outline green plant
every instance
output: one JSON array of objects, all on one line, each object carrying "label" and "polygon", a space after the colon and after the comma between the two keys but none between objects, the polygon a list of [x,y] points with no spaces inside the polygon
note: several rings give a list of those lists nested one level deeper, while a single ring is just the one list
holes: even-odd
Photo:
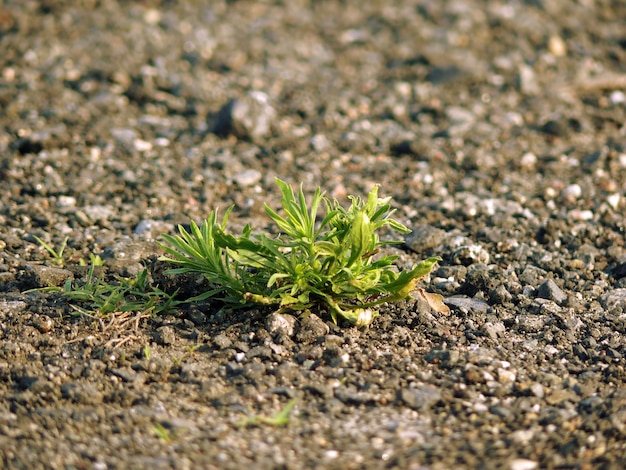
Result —
[{"label": "green plant", "polygon": [[38,243],[51,255],[53,263],[59,266],[63,266],[64,262],[63,255],[66,248],[69,237],[66,237],[62,243],[60,248],[57,250],[49,244],[40,238],[36,236],[34,236]]},{"label": "green plant", "polygon": [[[95,255],[92,253],[89,254],[90,265],[97,266],[104,266],[104,260],[99,256],[101,255]],[[82,266],[87,266],[88,264],[84,258],[80,258],[79,261],[79,265]]]},{"label": "green plant", "polygon": [[[301,186],[297,196],[291,186],[277,178],[284,215],[278,213],[265,204],[265,211],[281,232],[278,236],[270,237],[264,234],[252,234],[252,228],[248,224],[239,237],[226,232],[226,226],[232,207],[227,210],[222,220],[218,221],[217,211],[212,211],[200,227],[192,221],[190,233],[179,225],[179,236],[164,235],[163,247],[167,254],[159,259],[181,266],[167,271],[172,274],[195,272],[203,274],[213,288],[195,299],[214,297],[230,304],[256,304],[276,306],[279,310],[303,311],[315,305],[327,306],[335,323],[340,316],[356,326],[368,326],[377,314],[376,307],[384,303],[408,298],[418,280],[428,275],[440,258],[434,257],[426,259],[409,270],[399,271],[393,264],[396,256],[377,256],[382,246],[401,241],[380,241],[377,231],[384,227],[403,234],[410,232],[407,227],[390,217],[394,212],[389,204],[390,198],[378,198],[378,185],[372,189],[365,201],[357,197],[350,197],[352,205],[346,210],[336,200],[330,201],[318,187],[308,207]],[[318,222],[318,213],[321,205],[325,206],[325,214]]]},{"label": "green plant", "polygon": [[257,426],[264,424],[277,427],[282,427],[289,424],[290,414],[297,402],[297,400],[293,399],[286,404],[282,409],[271,417],[259,416],[257,415],[243,418],[242,420],[235,424],[240,427]]},{"label": "green plant", "polygon": [[140,271],[135,278],[118,277],[115,283],[108,283],[95,275],[96,262],[93,258],[85,280],[80,282],[69,278],[63,287],[48,287],[41,289],[33,289],[61,293],[72,302],[87,306],[73,306],[79,313],[104,316],[116,312],[134,312],[159,313],[169,311],[182,302],[175,300],[176,293],[168,294],[157,287],[151,286],[148,279],[147,270]]},{"label": "green plant", "polygon": [[160,423],[154,423],[152,427],[154,432],[156,435],[158,437],[167,443],[169,443],[172,441],[172,437],[167,429]]}]

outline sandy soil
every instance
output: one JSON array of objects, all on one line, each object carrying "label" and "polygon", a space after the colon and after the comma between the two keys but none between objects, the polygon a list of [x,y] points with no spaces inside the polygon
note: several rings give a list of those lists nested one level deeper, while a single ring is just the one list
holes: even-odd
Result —
[{"label": "sandy soil", "polygon": [[[626,176],[626,3],[618,0],[582,1],[303,1],[20,1],[0,0],[0,459],[4,468],[262,468],[406,468],[410,469],[489,468],[623,468],[626,464],[626,270],[624,201]],[[96,275],[105,282],[136,275],[147,267],[152,284],[190,296],[201,288],[191,278],[163,278],[158,237],[191,220],[200,222],[213,208],[234,205],[233,226],[268,230],[263,204],[279,207],[275,176],[303,186],[309,196],[318,185],[343,203],[350,194],[365,196],[375,183],[394,201],[398,218],[414,230],[398,250],[400,268],[435,254],[444,258],[424,287],[444,295],[452,313],[440,316],[417,300],[384,307],[369,330],[335,326],[323,310],[300,319],[253,308],[232,312],[208,302],[181,305],[167,313],[136,312],[78,315],[75,304],[57,293],[27,290],[84,282],[90,254],[104,260]],[[56,263],[35,236],[57,249],[68,240],[61,262]],[[286,426],[274,426],[268,419],[295,403]]]}]

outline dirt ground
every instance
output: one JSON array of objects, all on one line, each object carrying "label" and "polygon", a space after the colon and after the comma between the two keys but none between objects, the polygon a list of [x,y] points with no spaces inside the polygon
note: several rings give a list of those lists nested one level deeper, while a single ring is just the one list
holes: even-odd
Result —
[{"label": "dirt ground", "polygon": [[[399,469],[504,468],[512,470],[626,468],[626,253],[625,249],[626,121],[626,2],[614,0],[195,1],[0,0],[0,460],[3,468],[110,469],[118,468]],[[200,292],[193,278],[163,278],[157,239],[180,224],[203,220],[211,209],[233,205],[233,226],[268,230],[263,204],[279,207],[275,176],[303,186],[309,196],[318,185],[342,203],[380,183],[382,196],[392,196],[398,219],[414,230],[397,250],[401,269],[431,255],[444,258],[423,287],[445,296],[451,315],[439,315],[417,300],[386,306],[368,330],[334,325],[324,310],[301,318],[251,308],[232,312],[210,302],[183,304],[168,313],[124,312],[79,314],[76,305],[58,293],[28,290],[86,281],[83,261],[97,255],[105,262],[96,274],[109,282],[149,269],[151,283],[189,296]],[[67,247],[57,264],[35,236],[58,251],[67,237]],[[285,426],[271,420],[293,405]]]}]

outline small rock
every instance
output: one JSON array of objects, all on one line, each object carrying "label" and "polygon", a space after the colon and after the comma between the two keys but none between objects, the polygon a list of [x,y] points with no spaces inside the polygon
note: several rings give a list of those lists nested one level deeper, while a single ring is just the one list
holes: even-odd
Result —
[{"label": "small rock", "polygon": [[33,325],[39,332],[43,333],[47,333],[51,331],[54,327],[54,320],[47,316],[37,316],[33,321]]},{"label": "small rock", "polygon": [[175,339],[175,332],[173,327],[169,326],[164,326],[157,329],[154,339],[160,345],[170,345],[174,343]]},{"label": "small rock", "polygon": [[560,36],[554,35],[549,38],[548,43],[548,51],[556,57],[564,57],[567,53],[567,46],[564,40]]},{"label": "small rock", "polygon": [[213,337],[212,342],[214,345],[220,349],[226,349],[231,347],[232,345],[232,340],[226,335],[222,333]]},{"label": "small rock", "polygon": [[544,327],[546,321],[544,315],[537,315],[525,314],[523,315],[519,315],[516,319],[520,330],[528,333],[537,332],[541,331]]},{"label": "small rock", "polygon": [[308,343],[315,341],[318,338],[327,335],[330,329],[322,319],[316,315],[311,313],[312,314],[305,315],[300,319],[298,331],[296,335],[296,340],[301,342]]},{"label": "small rock", "polygon": [[452,262],[455,264],[463,265],[467,266],[473,264],[488,264],[490,259],[489,253],[481,246],[476,244],[467,245],[457,248],[452,255]]},{"label": "small rock", "polygon": [[232,134],[241,139],[248,139],[252,141],[258,141],[270,135],[274,126],[277,114],[274,108],[270,105],[268,95],[259,91],[252,91],[240,98],[231,100],[219,111],[216,122],[214,126],[214,132],[220,135]]},{"label": "small rock", "polygon": [[536,461],[525,459],[515,459],[511,461],[509,466],[509,470],[534,470],[538,467],[538,463]]},{"label": "small rock", "polygon": [[20,301],[0,301],[0,314],[5,315],[15,315],[23,312],[27,309],[28,305],[26,302]]},{"label": "small rock", "polygon": [[231,177],[232,181],[236,183],[238,186],[245,187],[251,186],[257,183],[261,180],[263,175],[260,171],[253,169],[248,169],[235,174]]},{"label": "small rock", "polygon": [[103,253],[103,259],[109,259],[117,261],[116,265],[121,266],[130,265],[141,261],[148,258],[152,255],[159,252],[160,248],[156,242],[150,241],[134,241],[129,238],[125,238],[111,246],[106,248]]},{"label": "small rock", "polygon": [[157,239],[162,233],[168,233],[172,231],[173,225],[164,222],[151,219],[142,219],[137,225],[134,230],[135,235],[142,235],[147,238]]},{"label": "small rock", "polygon": [[544,397],[545,393],[543,385],[541,383],[535,382],[529,387],[530,391],[535,397],[542,398]]},{"label": "small rock", "polygon": [[25,270],[25,276],[29,285],[35,288],[56,287],[61,286],[69,279],[73,278],[73,275],[71,271],[65,269],[57,268],[34,264],[27,264]]},{"label": "small rock", "polygon": [[444,298],[444,303],[456,307],[464,312],[478,312],[485,313],[490,308],[487,302],[481,299],[471,298],[466,296],[462,296],[461,295]]},{"label": "small rock", "polygon": [[537,163],[537,159],[536,155],[530,152],[526,152],[522,157],[520,161],[520,165],[522,169],[528,170],[532,170],[535,169]]},{"label": "small rock", "polygon": [[545,299],[551,300],[558,304],[563,304],[567,300],[567,296],[558,286],[553,279],[548,279],[538,287],[537,292],[538,297]]},{"label": "small rock", "polygon": [[571,184],[562,190],[561,197],[567,202],[573,203],[581,197],[582,193],[582,189],[580,185],[576,184]]},{"label": "small rock", "polygon": [[516,374],[513,372],[509,370],[502,368],[498,368],[497,370],[497,374],[498,382],[503,383],[501,384],[511,383],[515,382],[516,378]]},{"label": "small rock", "polygon": [[503,322],[499,322],[493,323],[487,322],[483,325],[483,329],[491,339],[497,339],[498,336],[506,332],[506,328]]},{"label": "small rock", "polygon": [[404,388],[397,391],[397,399],[413,409],[418,410],[428,408],[440,400],[442,395],[439,388],[429,385],[425,385],[419,388]]},{"label": "small rock", "polygon": [[283,335],[291,338],[294,334],[295,329],[295,325],[297,320],[294,316],[287,314],[276,313],[272,313],[267,317],[266,322],[266,327],[272,336],[277,335]]},{"label": "small rock", "polygon": [[602,307],[608,310],[612,310],[621,308],[623,310],[626,306],[626,288],[620,288],[611,290],[600,296],[599,300]]},{"label": "small rock", "polygon": [[541,88],[537,80],[536,75],[532,67],[524,64],[519,67],[518,74],[518,87],[520,91],[524,94],[529,95],[535,95],[540,94]]},{"label": "small rock", "polygon": [[405,244],[412,250],[418,253],[422,253],[426,250],[434,248],[441,244],[446,235],[446,231],[427,225],[419,225],[412,229],[414,230],[405,238]]},{"label": "small rock", "polygon": [[566,124],[561,120],[551,119],[546,122],[539,128],[541,132],[547,135],[554,137],[566,137],[568,134],[568,130]]}]

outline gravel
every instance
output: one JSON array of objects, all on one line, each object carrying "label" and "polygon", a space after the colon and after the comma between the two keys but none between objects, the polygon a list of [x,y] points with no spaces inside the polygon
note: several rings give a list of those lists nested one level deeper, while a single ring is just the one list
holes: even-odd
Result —
[{"label": "gravel", "polygon": [[[626,268],[624,203],[626,183],[626,51],[624,2],[510,2],[502,0],[355,2],[170,2],[16,1],[0,2],[0,321],[0,459],[6,468],[431,468],[622,468],[626,466]],[[232,226],[268,230],[263,203],[278,207],[275,176],[300,185],[309,197],[317,186],[342,203],[380,183],[381,197],[392,197],[397,217],[414,231],[392,249],[400,269],[435,254],[444,258],[422,287],[443,295],[451,315],[434,314],[419,298],[384,307],[368,330],[333,325],[327,312],[315,308],[300,317],[261,309],[226,310],[211,302],[183,304],[163,316],[119,311],[102,318],[79,314],[62,296],[41,288],[83,281],[91,254],[105,260],[95,273],[110,283],[148,267],[150,281],[185,298],[209,288],[202,278],[163,275],[158,236],[233,205]],[[35,236],[57,249],[68,239],[63,266],[57,266]],[[286,427],[270,423],[294,399]]]}]

